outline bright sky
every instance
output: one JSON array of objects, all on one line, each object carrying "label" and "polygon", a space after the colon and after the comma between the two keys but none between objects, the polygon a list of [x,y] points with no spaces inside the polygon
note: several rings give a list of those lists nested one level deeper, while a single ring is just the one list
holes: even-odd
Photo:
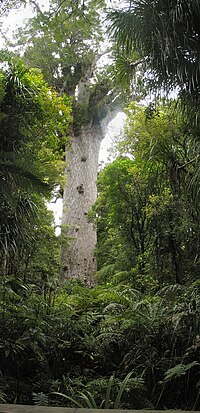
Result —
[{"label": "bright sky", "polygon": [[19,9],[12,10],[6,17],[4,16],[0,18],[1,30],[0,47],[2,47],[4,43],[4,40],[3,35],[10,38],[12,35],[13,31],[17,29],[18,28],[23,26],[23,21],[29,18],[33,15],[32,8],[29,6],[25,6],[27,7],[22,7]]},{"label": "bright sky", "polygon": [[111,149],[114,137],[123,134],[123,128],[126,116],[124,112],[119,112],[115,118],[110,122],[107,128],[107,132],[101,144],[100,152],[99,157],[99,164],[106,163],[112,160],[112,157],[109,151]]}]

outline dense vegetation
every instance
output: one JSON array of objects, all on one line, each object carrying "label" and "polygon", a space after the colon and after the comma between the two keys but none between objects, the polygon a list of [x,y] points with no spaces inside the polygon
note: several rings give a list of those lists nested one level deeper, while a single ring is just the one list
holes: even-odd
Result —
[{"label": "dense vegetation", "polygon": [[[88,63],[92,61],[96,51],[90,49],[91,42],[100,41],[99,28],[92,39],[91,22],[97,24],[97,15],[92,1],[87,11],[87,3],[66,1],[61,4],[52,1],[50,20],[40,12],[21,36],[26,39],[25,63],[11,52],[2,51],[1,56],[10,56],[0,73],[0,264],[0,402],[65,406],[138,409],[142,408],[200,410],[199,374],[200,356],[200,280],[199,137],[198,93],[199,81],[196,62],[198,58],[196,21],[194,17],[199,10],[198,1],[181,1],[178,10],[176,1],[135,1],[132,7],[109,14],[112,20],[111,29],[118,40],[114,48],[114,59],[109,73],[112,78],[106,87],[121,83],[129,101],[126,110],[127,118],[124,135],[115,140],[116,159],[100,171],[98,179],[98,199],[87,217],[97,225],[98,237],[96,252],[98,264],[95,287],[87,288],[78,280],[69,280],[63,285],[59,284],[60,264],[60,246],[71,241],[55,234],[52,214],[48,211],[47,203],[58,186],[62,189],[64,181],[64,152],[75,107],[68,95],[72,94]],[[167,89],[178,85],[180,93],[175,99],[154,99],[150,103],[142,104],[131,100],[130,96],[135,70],[145,60],[146,67],[141,67],[140,73],[150,69],[158,79],[151,87],[158,91],[158,86]],[[180,46],[176,55],[178,65],[174,65],[174,55],[168,54],[161,34],[169,28],[170,51],[176,51],[176,41]],[[154,13],[152,37],[147,45],[144,38],[150,34],[143,22],[153,9]],[[189,21],[190,38],[181,35],[176,19],[181,19],[183,29]],[[73,42],[64,44],[63,35],[72,33]],[[125,49],[132,68],[129,73],[123,54]],[[149,93],[146,81],[142,86],[142,93]],[[163,12],[168,16],[168,25],[164,27]],[[66,69],[62,77],[58,74],[60,66]],[[165,60],[170,76],[162,69]],[[183,55],[189,59],[184,67],[182,60]],[[159,48],[163,48],[163,54],[159,62]],[[8,3],[3,1],[4,9],[8,10]],[[142,33],[140,24],[147,29]],[[132,75],[131,87],[127,85]],[[44,35],[37,35],[41,29]]]}]

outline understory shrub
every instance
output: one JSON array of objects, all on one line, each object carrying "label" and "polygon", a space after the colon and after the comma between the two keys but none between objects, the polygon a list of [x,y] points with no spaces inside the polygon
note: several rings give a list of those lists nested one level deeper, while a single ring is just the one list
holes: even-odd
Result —
[{"label": "understory shrub", "polygon": [[[195,282],[191,287],[167,286],[154,295],[145,295],[130,286],[121,283],[111,287],[99,285],[91,290],[77,283],[70,283],[56,293],[52,304],[47,303],[33,288],[21,296],[7,289],[1,299],[0,326],[0,390],[1,400],[8,403],[39,404],[75,406],[75,401],[86,407],[90,404],[113,407],[119,391],[126,376],[131,373],[119,401],[119,407],[131,409],[150,408],[200,409],[199,392],[199,374],[200,352],[199,329],[199,283]],[[109,397],[105,405],[106,393],[109,383],[111,387]],[[56,396],[55,392],[67,397]],[[112,387],[110,381],[113,376]]]}]

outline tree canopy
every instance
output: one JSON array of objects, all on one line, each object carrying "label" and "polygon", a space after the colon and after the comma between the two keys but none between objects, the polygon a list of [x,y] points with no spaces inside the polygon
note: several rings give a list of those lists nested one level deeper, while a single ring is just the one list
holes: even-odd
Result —
[{"label": "tree canopy", "polygon": [[36,16],[29,21],[26,30],[19,31],[18,42],[23,45],[24,53],[24,59],[31,68],[36,66],[42,70],[45,80],[54,87],[61,93],[66,92],[73,95],[76,87],[82,77],[86,76],[88,70],[96,61],[101,39],[102,41],[100,12],[104,5],[104,1],[100,0],[96,1],[94,6],[94,0],[88,0],[84,2],[80,0],[74,2],[67,0],[60,2],[56,0],[50,2],[49,10],[44,12],[39,9]]},{"label": "tree canopy", "polygon": [[153,76],[153,83],[157,85],[157,88],[163,87],[169,90],[178,86],[182,92],[185,92],[198,101],[200,79],[199,78],[199,38],[200,34],[198,20],[199,22],[200,6],[197,0],[182,1],[170,0],[158,0],[154,1],[150,0],[137,0],[125,3],[128,5],[121,10],[117,10],[110,13],[111,23],[111,30],[118,43],[118,45],[126,50],[127,55],[131,54],[132,50],[136,50],[144,62],[146,69],[151,71],[151,79]]}]

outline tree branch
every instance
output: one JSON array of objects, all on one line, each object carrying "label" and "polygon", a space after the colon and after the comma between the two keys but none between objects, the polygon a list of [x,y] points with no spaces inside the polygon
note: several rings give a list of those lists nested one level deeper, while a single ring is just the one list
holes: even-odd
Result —
[{"label": "tree branch", "polygon": [[195,158],[191,160],[186,162],[185,164],[178,166],[178,170],[183,169],[188,165],[195,162],[199,157],[200,155],[196,155],[198,156],[196,157]]},{"label": "tree branch", "polygon": [[43,13],[36,1],[37,0],[31,0],[31,3],[34,7],[35,5],[36,10],[37,8],[38,13],[43,14]]}]

